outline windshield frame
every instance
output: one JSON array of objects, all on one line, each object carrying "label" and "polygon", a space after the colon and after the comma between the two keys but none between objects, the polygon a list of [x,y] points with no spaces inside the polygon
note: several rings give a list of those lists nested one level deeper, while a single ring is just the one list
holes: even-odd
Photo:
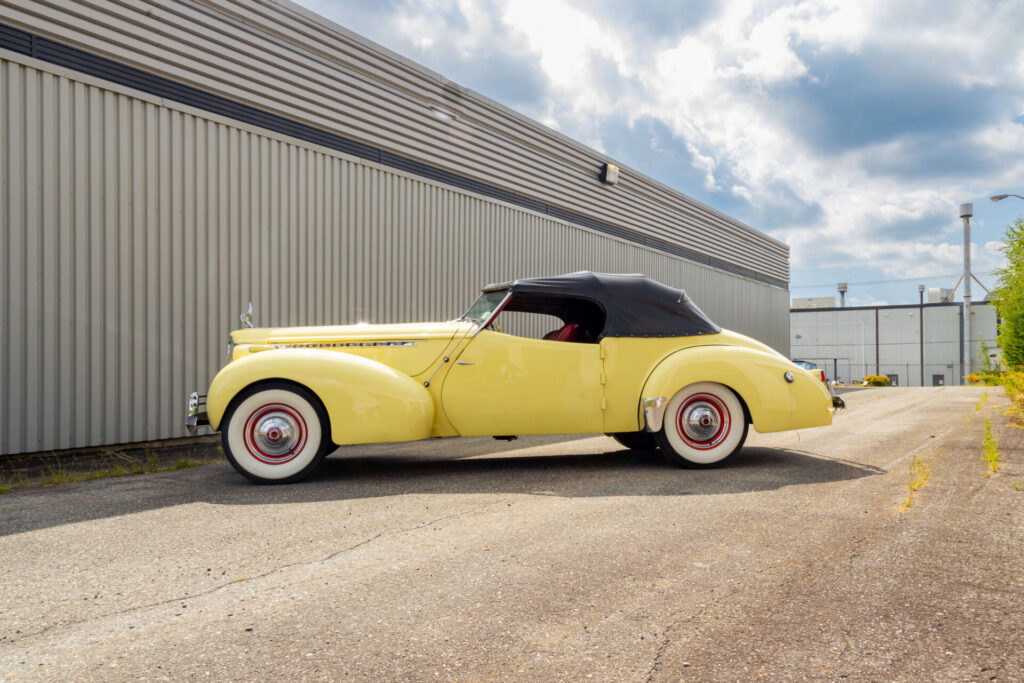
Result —
[{"label": "windshield frame", "polygon": [[[469,308],[458,320],[462,321],[470,322],[478,326],[474,334],[485,328],[492,323],[505,306],[512,295],[511,288],[495,290],[484,290],[477,298]],[[482,314],[482,317],[470,317],[470,315],[482,300],[487,300],[489,306],[487,311]]]}]

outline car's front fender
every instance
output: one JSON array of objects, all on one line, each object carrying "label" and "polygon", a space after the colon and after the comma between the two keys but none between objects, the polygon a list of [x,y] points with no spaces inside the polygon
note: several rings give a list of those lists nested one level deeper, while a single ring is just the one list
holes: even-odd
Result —
[{"label": "car's front fender", "polygon": [[[680,350],[668,356],[653,370],[644,387],[641,398],[641,424],[644,424],[642,410],[644,399],[670,398],[680,389],[696,382],[715,382],[729,387],[741,398],[747,407],[754,427],[758,432],[772,432],[831,424],[832,404],[828,390],[809,373],[776,354],[739,346],[697,346]],[[786,382],[785,372],[793,372],[793,382]]]},{"label": "car's front fender", "polygon": [[343,352],[319,349],[277,349],[258,352],[231,362],[218,373],[211,384],[207,398],[207,409],[210,425],[216,430],[233,398],[246,387],[265,380],[286,380],[305,386],[321,400],[330,419],[332,440],[338,445],[347,444],[415,440],[429,437],[434,415],[434,402],[423,385],[403,373],[376,361]]}]

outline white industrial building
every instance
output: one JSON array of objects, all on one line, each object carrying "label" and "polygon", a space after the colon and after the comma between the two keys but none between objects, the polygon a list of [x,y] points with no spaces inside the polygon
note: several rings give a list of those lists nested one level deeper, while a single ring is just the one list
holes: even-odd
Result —
[{"label": "white industrial building", "polygon": [[[790,312],[791,358],[814,362],[825,371],[827,378],[854,383],[869,374],[887,376],[898,386],[937,386],[963,384],[965,361],[963,354],[963,304],[954,302],[909,305],[836,308],[792,308]],[[976,369],[983,360],[980,356],[983,341],[990,354],[997,354],[997,315],[994,307],[986,301],[971,304],[974,335],[972,347],[973,365]],[[997,357],[990,357],[989,362],[997,362]]]}]

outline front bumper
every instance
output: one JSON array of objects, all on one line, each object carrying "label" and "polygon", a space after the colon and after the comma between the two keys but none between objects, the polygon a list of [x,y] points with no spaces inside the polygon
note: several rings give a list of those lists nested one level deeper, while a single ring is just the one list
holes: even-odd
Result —
[{"label": "front bumper", "polygon": [[208,414],[207,416],[206,405],[207,395],[196,392],[192,392],[188,398],[185,424],[190,434],[195,434],[199,426],[209,425]]}]

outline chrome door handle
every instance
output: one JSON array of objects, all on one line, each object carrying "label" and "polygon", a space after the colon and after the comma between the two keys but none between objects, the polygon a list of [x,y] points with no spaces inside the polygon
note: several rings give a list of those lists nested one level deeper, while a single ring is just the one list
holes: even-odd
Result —
[{"label": "chrome door handle", "polygon": [[474,363],[460,360],[455,362],[457,363],[455,364],[467,366],[471,366],[475,364]]}]

